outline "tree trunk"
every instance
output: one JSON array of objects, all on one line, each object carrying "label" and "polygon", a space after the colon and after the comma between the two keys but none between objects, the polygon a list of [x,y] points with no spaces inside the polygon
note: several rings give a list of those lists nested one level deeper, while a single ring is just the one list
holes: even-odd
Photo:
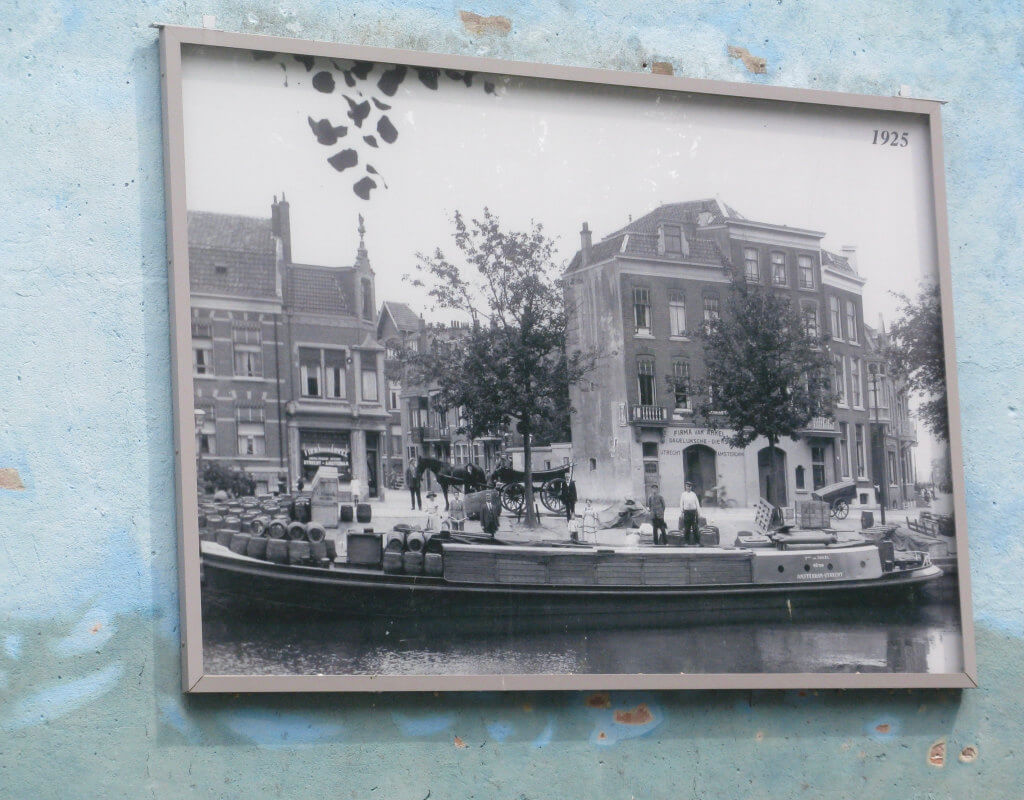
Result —
[{"label": "tree trunk", "polygon": [[773,506],[777,506],[777,501],[778,493],[775,484],[775,447],[776,439],[773,435],[768,437],[769,450],[767,488],[768,500]]},{"label": "tree trunk", "polygon": [[537,526],[537,520],[534,510],[534,499],[532,483],[531,444],[531,435],[529,425],[525,423],[522,427],[523,434],[524,460],[524,492],[525,514],[525,524],[527,528],[533,528]]}]

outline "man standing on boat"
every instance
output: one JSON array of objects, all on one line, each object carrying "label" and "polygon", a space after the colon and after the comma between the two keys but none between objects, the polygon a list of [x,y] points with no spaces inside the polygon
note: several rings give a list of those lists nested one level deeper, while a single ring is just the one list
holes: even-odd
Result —
[{"label": "man standing on boat", "polygon": [[687,481],[680,498],[681,520],[685,544],[699,545],[699,535],[698,520],[701,507],[699,499],[693,489],[693,484]]},{"label": "man standing on boat", "polygon": [[647,498],[646,504],[652,516],[653,538],[654,545],[663,544],[667,544],[667,526],[664,518],[666,507],[665,501],[659,490],[658,485],[652,485],[651,489],[651,493]]}]

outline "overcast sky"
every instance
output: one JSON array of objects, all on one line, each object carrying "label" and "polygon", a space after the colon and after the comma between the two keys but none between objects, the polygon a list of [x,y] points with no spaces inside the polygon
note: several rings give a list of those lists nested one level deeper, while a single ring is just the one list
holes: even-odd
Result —
[{"label": "overcast sky", "polygon": [[[350,265],[358,243],[357,214],[365,215],[367,249],[376,274],[377,299],[400,300],[426,312],[424,299],[400,277],[412,269],[417,251],[432,252],[438,245],[453,255],[450,218],[456,208],[471,216],[487,205],[511,228],[539,220],[558,245],[558,259],[567,262],[578,248],[580,223],[588,220],[596,240],[663,203],[717,196],[750,219],[824,231],[823,246],[836,251],[849,243],[857,246],[858,271],[867,281],[864,290],[865,322],[877,326],[879,313],[892,320],[897,306],[889,291],[915,293],[921,279],[936,277],[929,152],[926,124],[906,116],[876,112],[799,109],[792,106],[495,77],[496,92],[485,92],[481,75],[470,86],[442,77],[436,90],[427,89],[411,71],[390,98],[376,88],[381,65],[352,89],[326,61],[309,70],[288,56],[255,62],[247,51],[199,49],[186,54],[183,65],[188,209],[268,217],[273,196],[285,193],[291,205],[293,259],[309,264]],[[347,126],[349,133],[332,146],[319,145],[306,118]],[[343,93],[357,103],[374,97],[392,107],[383,111],[373,105],[361,129],[354,128]],[[368,162],[387,183],[362,201],[353,191],[353,182],[364,176]],[[359,164],[339,173],[325,159],[350,146],[358,151]],[[872,144],[875,130],[907,132],[908,147]],[[335,76],[336,88],[329,94],[315,89],[311,78],[326,67]],[[399,133],[393,144],[384,144],[374,128],[384,114]],[[918,459],[920,477],[925,480],[932,447],[922,438]],[[377,136],[378,149],[361,141],[366,133]]]}]

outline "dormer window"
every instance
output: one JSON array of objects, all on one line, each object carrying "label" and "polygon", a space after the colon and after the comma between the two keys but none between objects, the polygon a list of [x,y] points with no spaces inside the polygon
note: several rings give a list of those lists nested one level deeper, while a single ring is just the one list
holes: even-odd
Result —
[{"label": "dormer window", "polygon": [[708,211],[701,211],[698,216],[698,225],[702,227],[706,227],[712,223],[714,217],[712,213]]},{"label": "dormer window", "polygon": [[665,254],[682,254],[682,234],[680,226],[666,225],[664,228]]},{"label": "dormer window", "polygon": [[215,267],[215,273],[219,275],[226,275],[228,271],[227,265],[222,263],[216,263],[214,269]]}]

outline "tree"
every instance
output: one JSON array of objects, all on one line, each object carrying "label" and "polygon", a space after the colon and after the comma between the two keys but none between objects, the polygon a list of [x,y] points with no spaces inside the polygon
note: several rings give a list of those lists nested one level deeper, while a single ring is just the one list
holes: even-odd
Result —
[{"label": "tree", "polygon": [[209,493],[223,490],[235,497],[250,496],[255,493],[256,483],[254,478],[248,473],[242,469],[235,469],[217,462],[209,462],[204,465],[202,478],[204,487],[204,492]]},{"label": "tree", "polygon": [[816,416],[831,417],[835,398],[831,388],[832,361],[825,344],[826,338],[804,320],[787,295],[739,279],[734,281],[720,316],[710,322],[702,334],[706,377],[699,390],[704,399],[697,410],[710,428],[731,430],[727,438],[734,447],[744,448],[760,436],[769,442],[768,501],[777,504],[778,488],[772,484],[775,472],[775,447],[782,437],[798,438],[799,432]]},{"label": "tree", "polygon": [[554,245],[537,222],[525,231],[504,231],[498,218],[485,207],[481,218],[467,221],[459,211],[454,214],[454,242],[461,255],[460,263],[450,260],[439,247],[430,257],[419,254],[413,284],[426,288],[437,309],[456,312],[470,319],[466,327],[442,336],[439,330],[427,352],[407,356],[418,381],[438,386],[438,403],[445,409],[463,409],[463,430],[472,438],[514,426],[524,439],[526,525],[535,526],[532,485],[531,448],[534,436],[549,429],[555,408],[571,412],[568,387],[593,369],[594,354],[566,351],[567,317],[557,266],[553,263]]},{"label": "tree", "polygon": [[937,285],[927,284],[922,286],[916,299],[912,300],[903,294],[895,295],[900,302],[900,317],[890,328],[887,355],[891,372],[905,381],[922,399],[916,411],[926,427],[940,439],[948,441],[949,435],[948,405],[946,391],[946,378],[940,291]]}]

